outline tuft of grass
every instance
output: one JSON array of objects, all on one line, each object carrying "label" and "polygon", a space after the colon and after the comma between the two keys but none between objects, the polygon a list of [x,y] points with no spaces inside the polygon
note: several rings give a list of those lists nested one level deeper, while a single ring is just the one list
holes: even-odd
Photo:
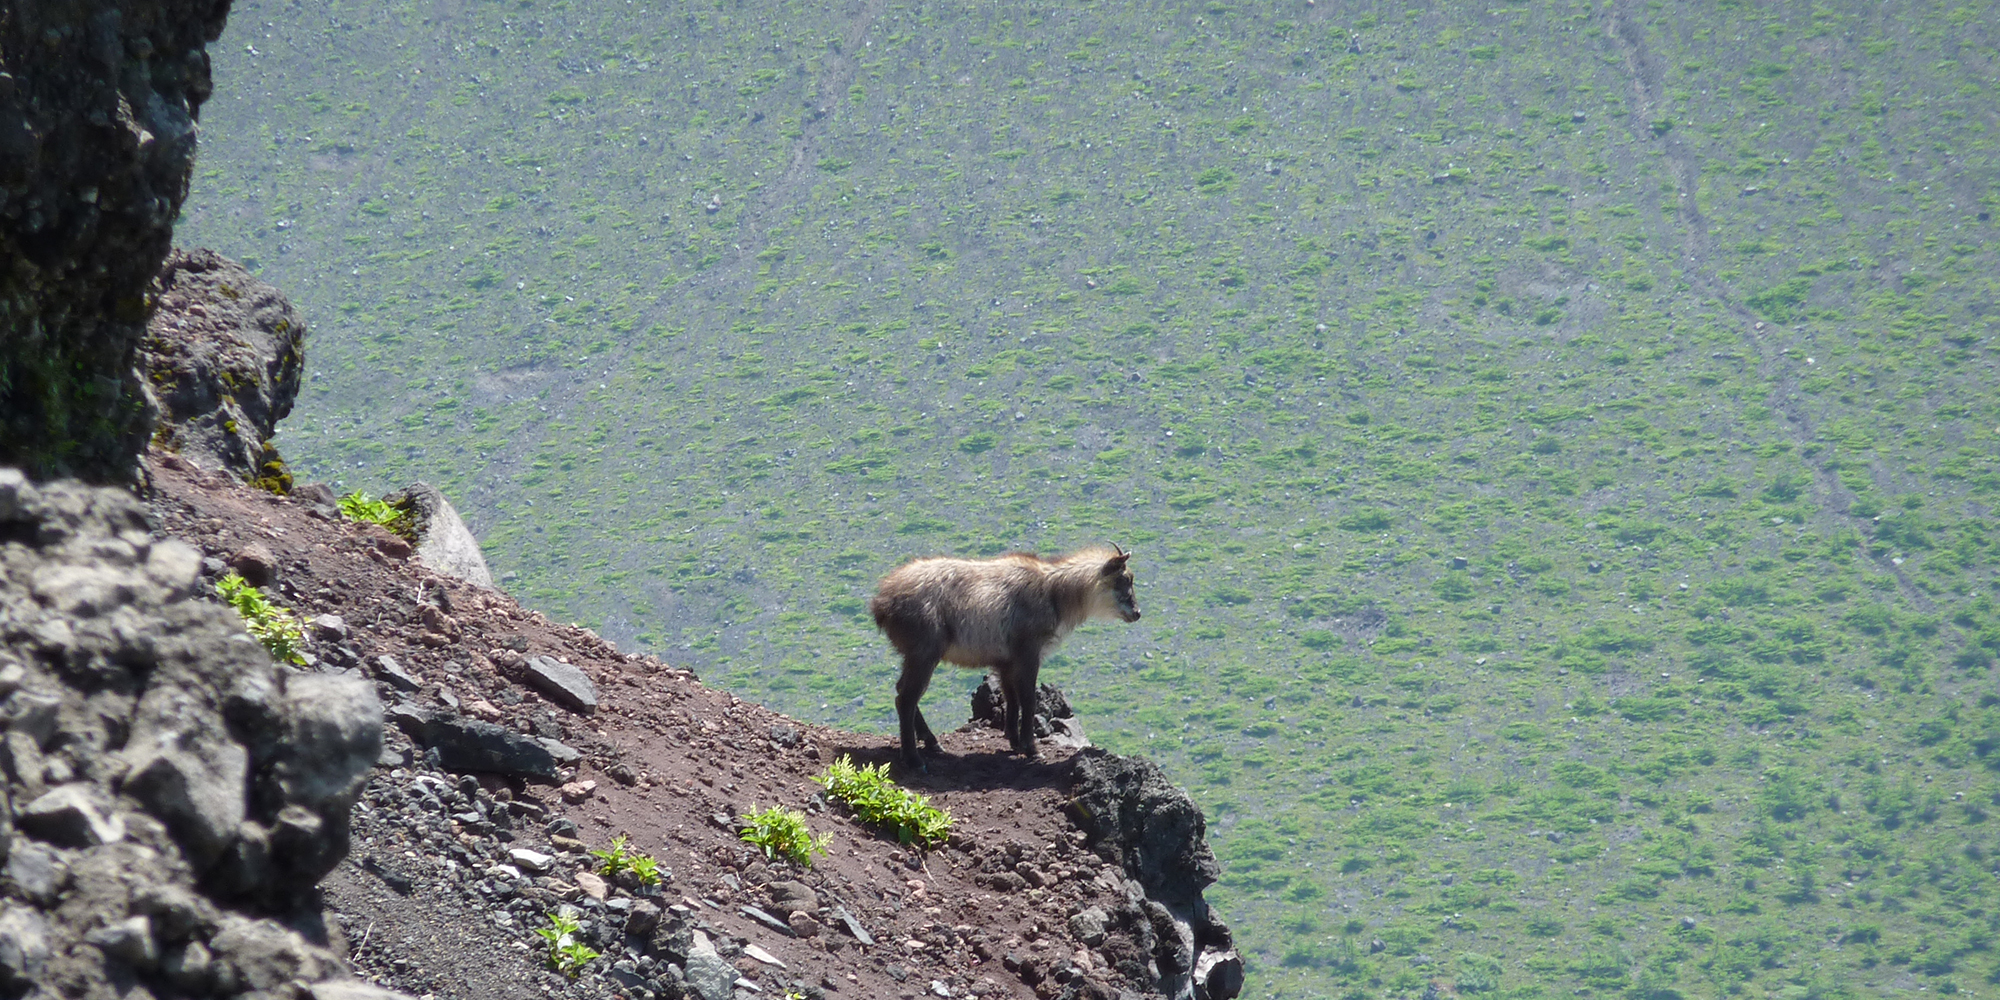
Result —
[{"label": "tuft of grass", "polygon": [[600,957],[600,953],[575,939],[575,935],[581,930],[580,922],[574,917],[560,912],[551,912],[545,916],[552,923],[550,927],[536,929],[536,933],[546,940],[548,947],[546,959],[548,966],[574,980],[589,962]]},{"label": "tuft of grass", "polygon": [[888,765],[856,766],[849,756],[843,755],[813,780],[825,787],[830,797],[847,805],[863,822],[893,830],[901,843],[929,848],[941,845],[948,838],[953,820],[948,811],[932,806],[926,797],[898,786],[888,775]]},{"label": "tuft of grass", "polygon": [[243,618],[247,631],[268,649],[274,657],[285,663],[303,665],[303,629],[292,611],[272,602],[255,586],[233,571],[217,582],[215,591]]},{"label": "tuft of grass", "polygon": [[772,805],[769,809],[748,813],[742,817],[741,839],[760,848],[768,858],[784,857],[802,866],[811,867],[813,854],[826,854],[826,846],[832,838],[830,834],[815,838],[807,826],[803,813]]}]

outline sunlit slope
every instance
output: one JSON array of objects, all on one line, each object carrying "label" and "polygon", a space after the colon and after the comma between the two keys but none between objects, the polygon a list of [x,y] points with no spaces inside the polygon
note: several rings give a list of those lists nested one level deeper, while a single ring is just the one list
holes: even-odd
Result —
[{"label": "sunlit slope", "polygon": [[[1994,65],[1993,18],[1974,6],[1443,8],[1339,4],[1028,9],[515,3],[448,7],[239,5],[225,44],[184,239],[252,260],[313,319],[312,384],[279,445],[307,474],[377,491],[426,477],[460,500],[511,590],[797,715],[886,729],[893,665],[861,610],[875,577],[906,555],[1117,541],[1136,551],[1143,622],[1087,626],[1050,668],[1099,742],[1160,757],[1208,806],[1228,874],[1218,895],[1253,957],[1253,992],[1411,994],[1433,977],[1467,991],[1686,993],[1991,988],[1993,749],[1996,447]],[[941,705],[971,678],[939,678]]]}]

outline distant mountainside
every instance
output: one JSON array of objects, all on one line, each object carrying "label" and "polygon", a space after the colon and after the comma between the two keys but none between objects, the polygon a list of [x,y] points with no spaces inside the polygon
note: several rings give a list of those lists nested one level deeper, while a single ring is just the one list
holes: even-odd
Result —
[{"label": "distant mountainside", "polygon": [[1225,873],[1212,898],[1234,917],[1260,995],[1413,995],[1434,979],[1463,993],[1825,996],[1915,989],[1985,993],[2000,976],[1992,811],[2000,809],[1994,506],[2000,486],[1994,210],[2000,209],[1995,16],[1976,4],[1137,5],[609,4],[512,0],[445,7],[239,3],[221,48],[182,240],[242,258],[298,300],[312,326],[307,386],[278,446],[304,475],[377,491],[426,477],[461,503],[496,570],[522,599],[804,719],[886,728],[894,666],[861,610],[876,577],[908,555],[1118,542],[1134,551],[1143,622],[1084,628],[1049,669],[1100,743],[1160,758],[1207,809]]}]

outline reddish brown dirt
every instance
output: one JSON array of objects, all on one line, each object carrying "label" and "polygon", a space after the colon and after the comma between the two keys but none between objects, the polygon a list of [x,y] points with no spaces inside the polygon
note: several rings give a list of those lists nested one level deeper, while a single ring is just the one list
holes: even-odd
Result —
[{"label": "reddish brown dirt", "polygon": [[[620,833],[674,873],[661,902],[683,904],[721,933],[759,945],[786,965],[781,971],[742,955],[733,963],[774,998],[801,987],[847,997],[915,997],[920,995],[1053,996],[1059,989],[1048,971],[1062,968],[1072,994],[1110,996],[1135,987],[1070,935],[1068,917],[1091,904],[1110,910],[1125,898],[1120,871],[1090,851],[1062,810],[1070,780],[1069,754],[1045,745],[1038,763],[1010,755],[999,733],[983,729],[944,734],[946,753],[925,777],[897,776],[957,819],[950,846],[921,855],[820,803],[810,778],[843,753],[867,764],[892,760],[893,741],[799,722],[700,684],[693,674],[648,657],[623,654],[587,630],[547,620],[501,593],[440,576],[409,559],[407,547],[379,528],[318,516],[301,502],[268,494],[157,451],[147,461],[161,527],[225,563],[245,555],[276,567],[266,592],[305,618],[331,612],[345,619],[363,664],[389,653],[423,683],[415,693],[377,684],[385,704],[407,701],[438,711],[451,705],[518,731],[559,738],[585,755],[570,779],[596,788],[568,803],[555,786],[485,778],[482,785],[525,815],[507,846],[571,852],[527,894],[551,902],[581,898],[574,874],[586,859],[548,835],[542,814],[571,817],[585,846],[601,849]],[[475,899],[438,874],[436,843],[416,842],[358,812],[351,856],[326,883],[327,901],[362,973],[382,984],[438,997],[633,996],[602,975],[568,982],[541,967],[542,944],[525,925],[497,925]],[[789,938],[738,912],[743,903],[769,907],[762,883],[793,878],[849,908],[878,942],[866,947],[835,925],[810,938]],[[834,834],[830,852],[808,870],[765,860],[737,838],[733,818],[772,804],[808,811],[814,831]],[[509,679],[495,664],[509,646],[575,663],[596,681],[601,707],[589,718],[573,715]],[[773,727],[789,727],[803,737],[789,749],[773,739]],[[475,853],[496,848],[460,830],[455,836]],[[331,642],[312,647],[323,661],[341,658]],[[383,767],[376,784],[397,782],[405,771]],[[429,611],[441,589],[450,611]]]}]

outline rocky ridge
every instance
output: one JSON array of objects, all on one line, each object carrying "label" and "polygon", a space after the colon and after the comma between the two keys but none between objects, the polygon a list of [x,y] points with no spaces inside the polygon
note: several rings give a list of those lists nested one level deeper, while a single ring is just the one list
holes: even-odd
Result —
[{"label": "rocky ridge", "polygon": [[175,249],[168,255],[153,286],[159,306],[149,321],[138,359],[146,375],[142,389],[158,417],[157,444],[190,460],[233,471],[268,489],[283,491],[291,487],[291,477],[271,441],[278,422],[288,414],[300,388],[306,324],[286,297],[236,263],[210,250]]},{"label": "rocky ridge", "polygon": [[[354,852],[324,882],[328,926],[348,942],[358,971],[384,987],[437,997],[632,997],[845,996],[1232,997],[1242,985],[1227,929],[1200,900],[1216,872],[1195,806],[1147,763],[1065,744],[1075,720],[1061,719],[1037,763],[1010,756],[997,732],[972,724],[945,738],[949,754],[909,784],[955,814],[955,834],[941,850],[916,853],[846,817],[810,779],[843,753],[865,764],[893,760],[891,741],[803,724],[705,687],[689,672],[618,649],[586,630],[549,621],[502,594],[425,566],[405,540],[156,452],[152,474],[162,526],[200,547],[209,577],[236,568],[264,574],[269,592],[308,621],[314,671],[370,681],[387,706],[391,734],[354,812]],[[774,804],[804,811],[815,833],[832,833],[832,850],[808,868],[766,857],[737,838],[738,816]],[[576,918],[584,941],[603,955],[572,980],[546,967],[546,945],[534,932],[556,913]],[[598,876],[593,855],[618,837],[659,860],[667,876],[658,888]]]}]

